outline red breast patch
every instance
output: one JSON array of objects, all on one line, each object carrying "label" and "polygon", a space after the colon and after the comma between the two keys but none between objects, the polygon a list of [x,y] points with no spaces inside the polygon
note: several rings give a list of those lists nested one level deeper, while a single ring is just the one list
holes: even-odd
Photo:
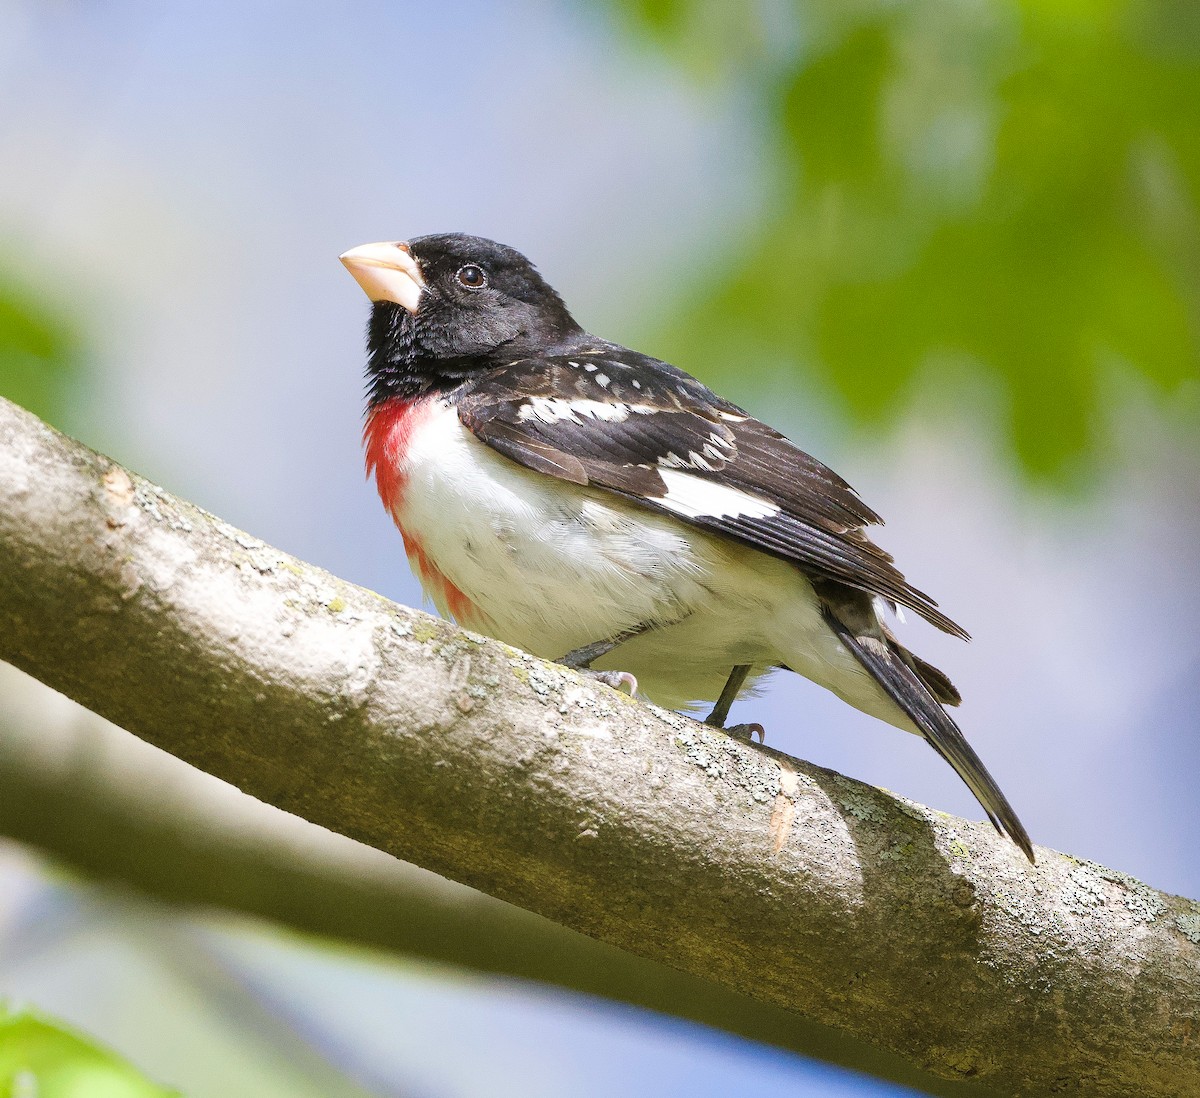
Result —
[{"label": "red breast patch", "polygon": [[429,557],[417,536],[401,527],[399,520],[407,479],[404,467],[407,451],[415,430],[432,408],[431,397],[414,400],[394,398],[372,408],[367,417],[363,434],[367,475],[374,477],[381,500],[400,530],[408,557],[424,588],[443,604],[456,622],[478,626],[485,618],[472,600],[443,573]]},{"label": "red breast patch", "polygon": [[426,591],[442,603],[457,623],[480,629],[484,620],[481,612],[471,599],[440,570],[428,556],[420,542],[413,536],[400,528],[407,555],[414,570],[418,575]]},{"label": "red breast patch", "polygon": [[380,497],[388,511],[395,514],[402,502],[407,479],[403,466],[414,429],[430,409],[430,398],[411,400],[392,398],[372,408],[367,417],[363,433],[367,477],[374,476]]}]

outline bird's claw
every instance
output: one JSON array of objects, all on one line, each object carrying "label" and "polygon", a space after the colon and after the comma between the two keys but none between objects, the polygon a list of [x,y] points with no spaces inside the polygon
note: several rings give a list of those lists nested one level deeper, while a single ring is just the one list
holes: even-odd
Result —
[{"label": "bird's claw", "polygon": [[602,671],[587,669],[580,669],[579,673],[587,676],[615,690],[620,690],[624,687],[628,687],[628,693],[631,697],[636,695],[638,688],[638,682],[635,676],[630,673],[621,671]]},{"label": "bird's claw", "polygon": [[761,724],[755,722],[739,724],[727,727],[723,730],[729,735],[751,744],[755,735],[757,735],[760,743],[765,743],[765,729]]}]

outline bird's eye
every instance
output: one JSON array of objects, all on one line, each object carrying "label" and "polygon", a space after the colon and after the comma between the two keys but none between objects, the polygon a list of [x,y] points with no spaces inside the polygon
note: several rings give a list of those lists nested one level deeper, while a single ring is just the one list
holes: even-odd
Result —
[{"label": "bird's eye", "polygon": [[485,272],[480,266],[469,264],[458,269],[456,277],[460,284],[470,289],[479,289],[486,285],[487,281]]}]

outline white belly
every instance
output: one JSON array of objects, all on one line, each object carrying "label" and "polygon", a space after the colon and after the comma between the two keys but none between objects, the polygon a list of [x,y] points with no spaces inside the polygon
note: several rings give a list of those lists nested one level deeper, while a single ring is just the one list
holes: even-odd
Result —
[{"label": "white belly", "polygon": [[672,709],[715,699],[734,665],[752,664],[757,675],[780,663],[833,689],[851,703],[895,722],[896,710],[823,622],[812,587],[799,571],[787,563],[714,536],[600,490],[581,487],[525,469],[476,440],[447,403],[437,401],[417,416],[398,466],[405,485],[393,503],[393,515],[406,537],[414,570],[440,611],[466,626],[551,660],[575,649],[646,625],[652,628],[595,662],[594,667],[630,671],[649,698]]}]

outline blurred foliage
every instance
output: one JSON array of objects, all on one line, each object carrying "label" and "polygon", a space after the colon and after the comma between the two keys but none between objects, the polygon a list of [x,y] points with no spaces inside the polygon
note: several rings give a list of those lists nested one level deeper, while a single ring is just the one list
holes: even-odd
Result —
[{"label": "blurred foliage", "polygon": [[0,1094],[6,1098],[167,1098],[178,1093],[152,1084],[117,1056],[28,1011],[8,1013],[0,1005]]},{"label": "blurred foliage", "polygon": [[[671,354],[712,375],[758,361],[790,363],[817,374],[861,421],[872,422],[919,392],[916,379],[935,386],[968,363],[1000,379],[1008,398],[1010,437],[1027,470],[1055,474],[1095,454],[1103,438],[1112,371],[1133,370],[1163,394],[1200,375],[1200,4],[1192,0],[765,0],[734,5],[718,0],[613,0],[627,22],[701,75],[749,87],[764,127],[773,179],[757,228],[733,254],[728,276],[678,318],[668,335]],[[728,334],[713,342],[714,315]]]},{"label": "blurred foliage", "polygon": [[16,279],[0,271],[0,395],[53,422],[58,421],[68,387],[80,368],[77,341],[66,318],[38,299],[34,292]]}]

